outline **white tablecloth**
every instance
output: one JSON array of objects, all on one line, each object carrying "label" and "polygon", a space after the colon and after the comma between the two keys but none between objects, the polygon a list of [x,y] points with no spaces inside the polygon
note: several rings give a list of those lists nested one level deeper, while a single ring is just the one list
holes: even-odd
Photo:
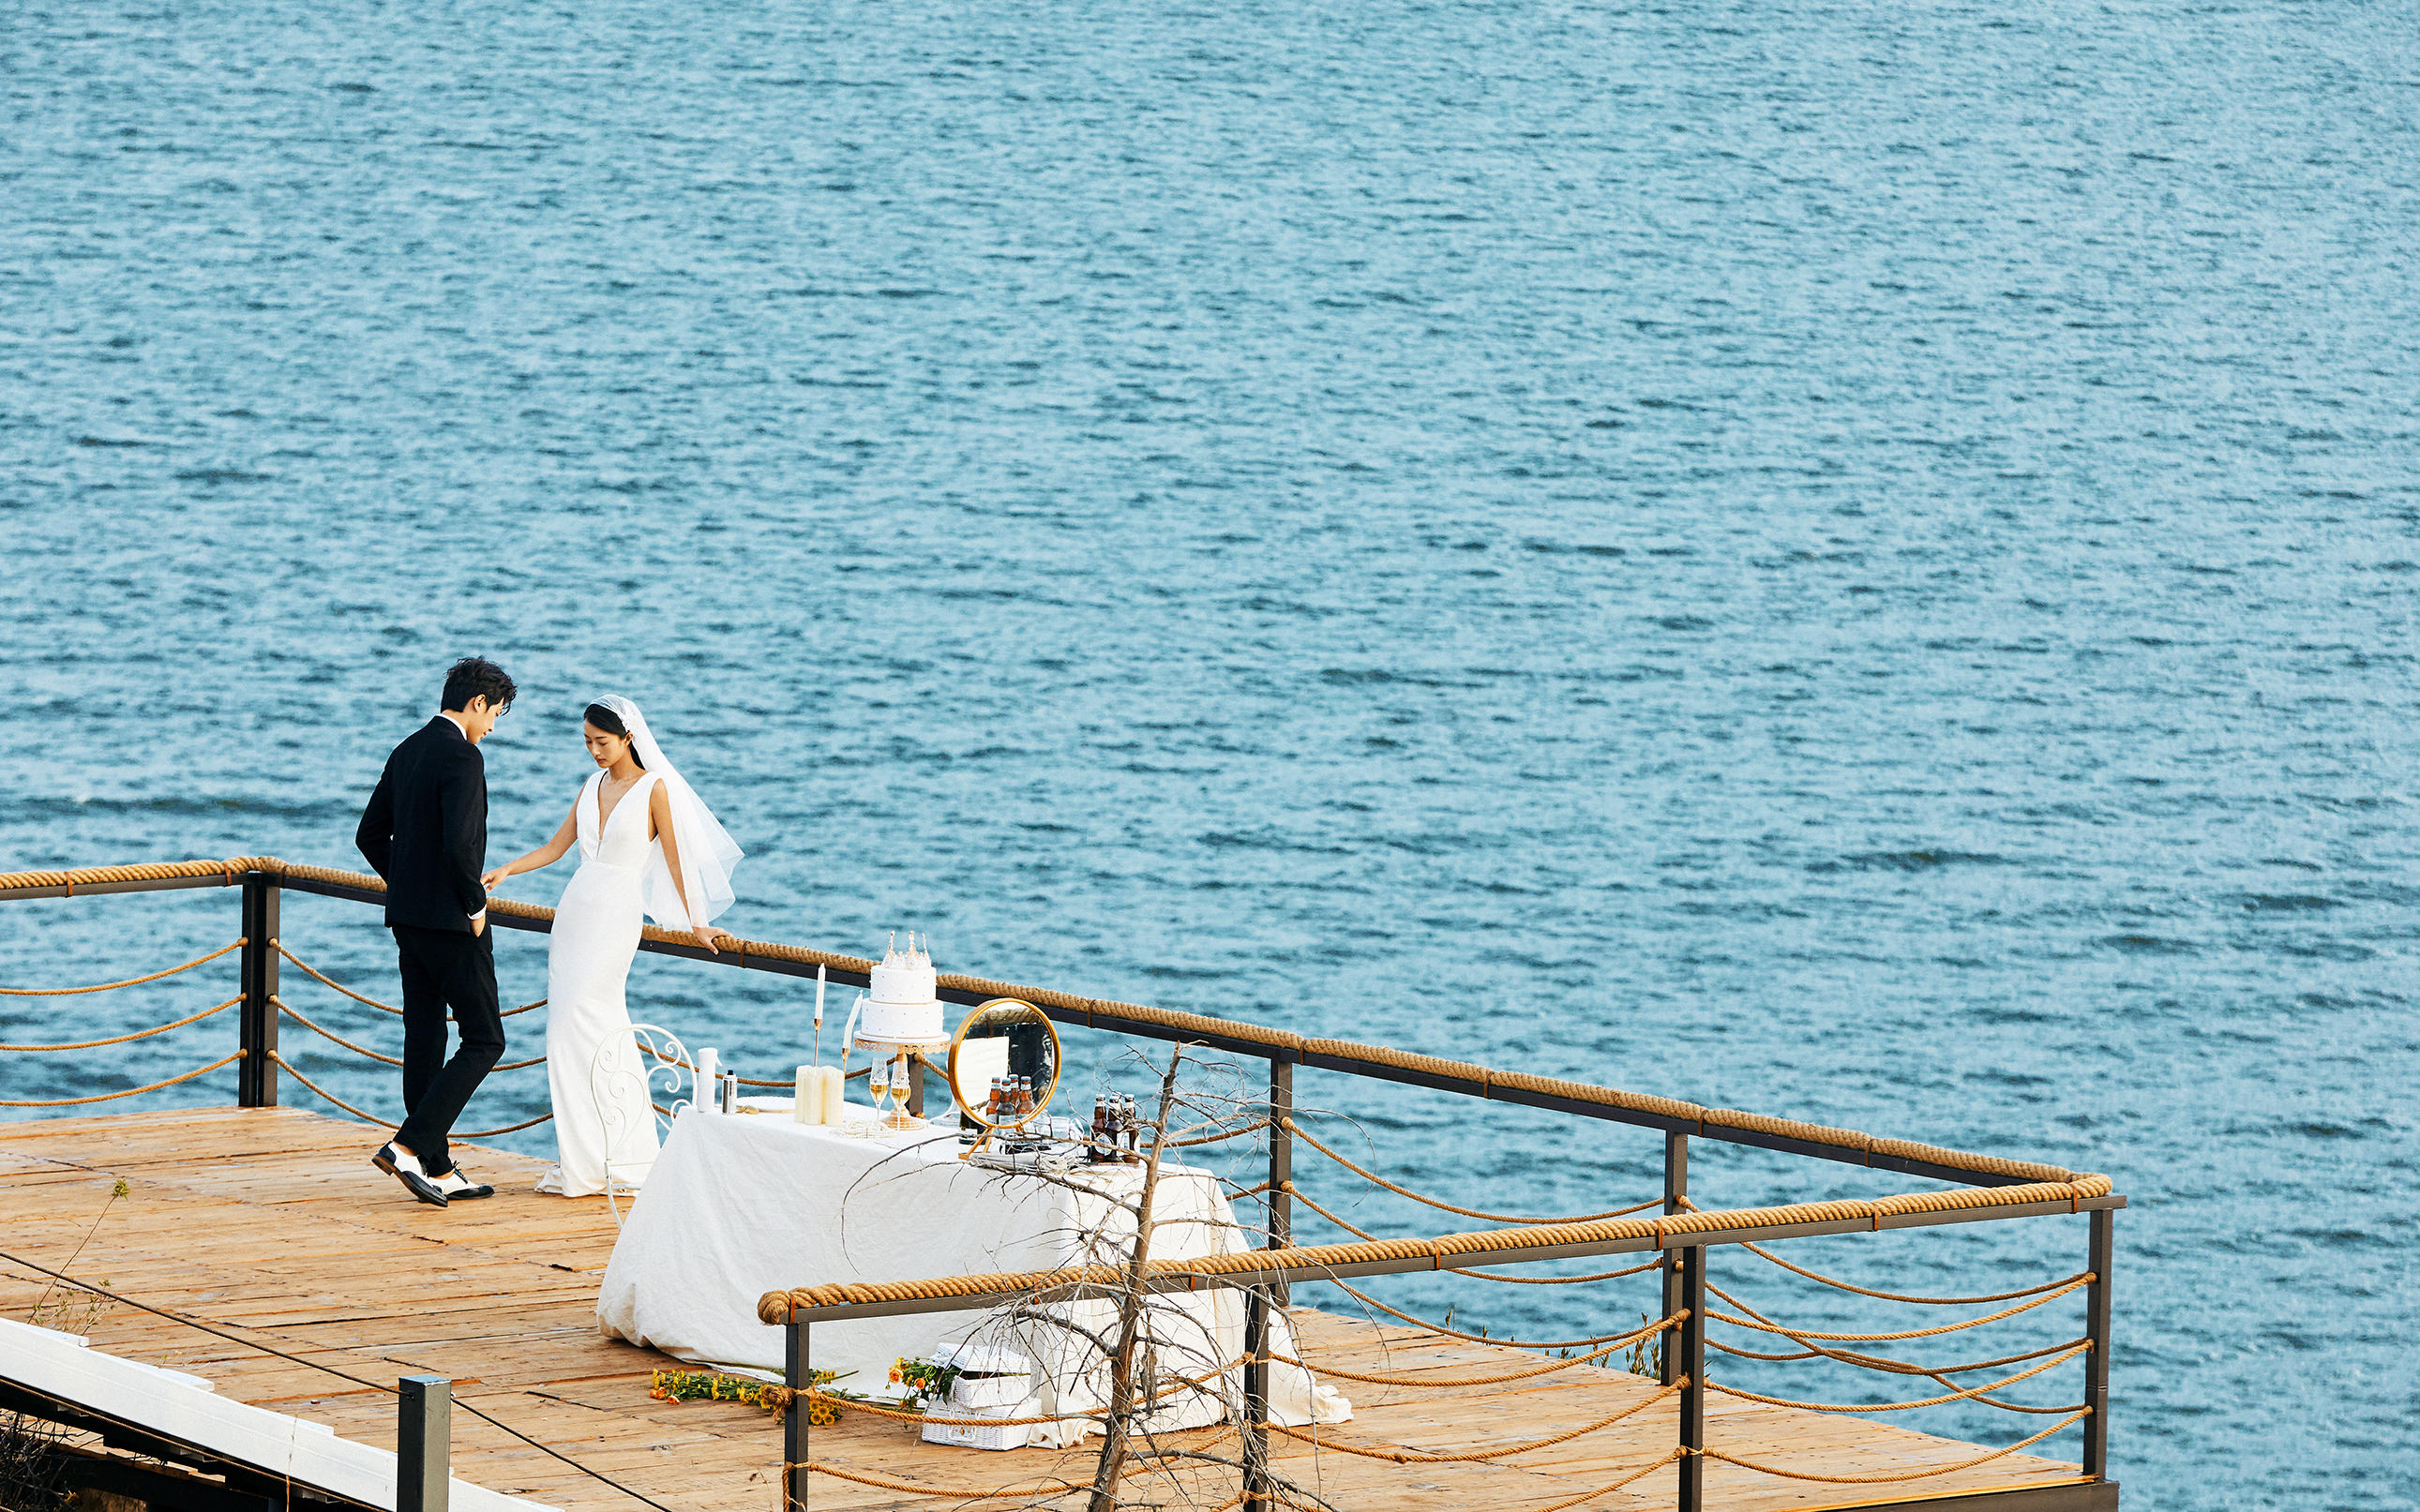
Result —
[{"label": "white tablecloth", "polygon": [[[783,1365],[783,1330],[756,1320],[756,1302],[765,1291],[836,1282],[901,1280],[1116,1261],[1130,1251],[1132,1218],[1109,1201],[1031,1175],[1012,1175],[966,1164],[952,1126],[861,1139],[793,1122],[786,1111],[747,1117],[682,1111],[617,1239],[597,1306],[601,1331],[693,1361],[777,1371]],[[1078,1415],[1105,1405],[1108,1379],[1096,1352],[1061,1327],[964,1311],[815,1324],[810,1335],[813,1367],[848,1372],[837,1386],[882,1397],[897,1393],[888,1378],[896,1358],[918,1358],[970,1336],[1016,1348],[1035,1361],[1043,1412]],[[1209,1379],[1201,1390],[1170,1389],[1175,1378],[1204,1377],[1243,1353],[1244,1293],[1224,1288],[1155,1299],[1147,1314],[1163,1406],[1150,1426],[1162,1430],[1216,1421],[1240,1400],[1240,1370]],[[1214,1176],[1194,1167],[1163,1165],[1155,1218],[1186,1220],[1155,1227],[1153,1256],[1182,1258],[1249,1248]],[[1271,1416],[1289,1426],[1349,1421],[1350,1402],[1295,1366],[1272,1365]],[[1078,1167],[1074,1179],[1129,1198],[1140,1191],[1140,1166]],[[1060,1305],[1050,1315],[1114,1338],[1115,1303],[1093,1301]],[[1272,1317],[1272,1348],[1297,1354],[1281,1312]],[[1071,1443],[1088,1426],[1073,1422],[1048,1438]]]}]

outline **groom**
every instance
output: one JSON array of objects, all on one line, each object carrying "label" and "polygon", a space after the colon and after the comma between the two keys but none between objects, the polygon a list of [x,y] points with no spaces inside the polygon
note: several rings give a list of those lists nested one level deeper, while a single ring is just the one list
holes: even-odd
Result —
[{"label": "groom", "polygon": [[[356,845],[388,885],[385,918],[396,940],[403,995],[405,1121],[372,1161],[427,1204],[489,1196],[493,1187],[472,1182],[452,1162],[447,1140],[452,1125],[504,1049],[483,885],[487,804],[484,761],[476,748],[515,699],[516,685],[499,666],[473,656],[455,663],[446,676],[440,713],[394,749],[359,824]],[[445,1055],[449,1007],[462,1041],[449,1060]]]}]

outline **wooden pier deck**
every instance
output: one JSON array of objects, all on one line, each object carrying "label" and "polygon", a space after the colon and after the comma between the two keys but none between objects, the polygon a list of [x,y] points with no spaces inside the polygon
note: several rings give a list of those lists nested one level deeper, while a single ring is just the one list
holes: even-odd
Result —
[{"label": "wooden pier deck", "polygon": [[[528,1190],[542,1162],[488,1151],[465,1162],[500,1189],[495,1199],[442,1210],[413,1204],[366,1163],[378,1135],[365,1126],[294,1109],[207,1108],[0,1124],[0,1248],[75,1275],[280,1350],[380,1382],[419,1372],[451,1377],[458,1397],[679,1512],[778,1507],[779,1422],[739,1404],[659,1402],[649,1397],[649,1372],[674,1361],[597,1335],[593,1303],[616,1232],[601,1199],[566,1200]],[[1281,1471],[1348,1512],[1453,1508],[1545,1509],[1664,1458],[1675,1441],[1677,1405],[1667,1399],[1606,1430],[1497,1464],[1393,1465],[1275,1438]],[[1534,1382],[1420,1392],[1342,1381],[1357,1419],[1322,1436],[1448,1453],[1537,1437],[1600,1419],[1657,1389],[1621,1371],[1579,1367]],[[325,1423],[348,1439],[394,1447],[395,1398],[164,1319],[69,1299],[63,1325],[89,1334],[94,1348],[210,1379],[221,1396]],[[1819,1474],[1867,1474],[1969,1460],[1982,1450],[1884,1423],[1712,1397],[1708,1443]],[[985,1488],[1088,1475],[1092,1454],[1032,1450],[995,1454],[923,1445],[908,1427],[859,1415],[815,1434],[815,1457],[927,1486]],[[1900,1486],[1794,1483],[1709,1461],[1705,1504],[1727,1512],[1885,1505],[1962,1492],[2079,1486],[2077,1466],[2021,1455]],[[1306,1308],[1295,1311],[1296,1333],[1310,1361],[1359,1371],[1466,1375],[1515,1368],[1536,1356],[1390,1329]],[[454,1418],[454,1473],[466,1480],[568,1509],[634,1508],[638,1503],[459,1412]],[[939,1507],[939,1501],[817,1476],[815,1508]],[[1669,1465],[1585,1504],[1586,1509],[1670,1508],[1676,1494]],[[45,1288],[39,1274],[0,1263],[0,1311],[23,1319]],[[1200,1471],[1192,1504],[1208,1510],[1235,1494],[1232,1471]],[[1177,1508],[1187,1501],[1164,1484],[1141,1499]]]}]

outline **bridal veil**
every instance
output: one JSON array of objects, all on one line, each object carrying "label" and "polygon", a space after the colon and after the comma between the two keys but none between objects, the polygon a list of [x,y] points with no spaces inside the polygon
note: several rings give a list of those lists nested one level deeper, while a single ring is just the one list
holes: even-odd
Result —
[{"label": "bridal veil", "polygon": [[628,698],[608,694],[594,701],[621,717],[643,768],[661,779],[669,800],[688,897],[697,905],[694,915],[684,909],[659,841],[652,846],[643,883],[644,907],[659,927],[683,931],[710,921],[733,903],[732,872],[744,854],[664,754],[637,705]]}]

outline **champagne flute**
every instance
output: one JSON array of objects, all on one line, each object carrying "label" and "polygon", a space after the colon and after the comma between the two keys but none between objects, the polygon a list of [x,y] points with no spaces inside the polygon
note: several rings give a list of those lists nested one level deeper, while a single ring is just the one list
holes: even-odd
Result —
[{"label": "champagne flute", "polygon": [[883,1103],[890,1087],[890,1063],[886,1058],[873,1061],[869,1073],[869,1088],[879,1124]]}]

